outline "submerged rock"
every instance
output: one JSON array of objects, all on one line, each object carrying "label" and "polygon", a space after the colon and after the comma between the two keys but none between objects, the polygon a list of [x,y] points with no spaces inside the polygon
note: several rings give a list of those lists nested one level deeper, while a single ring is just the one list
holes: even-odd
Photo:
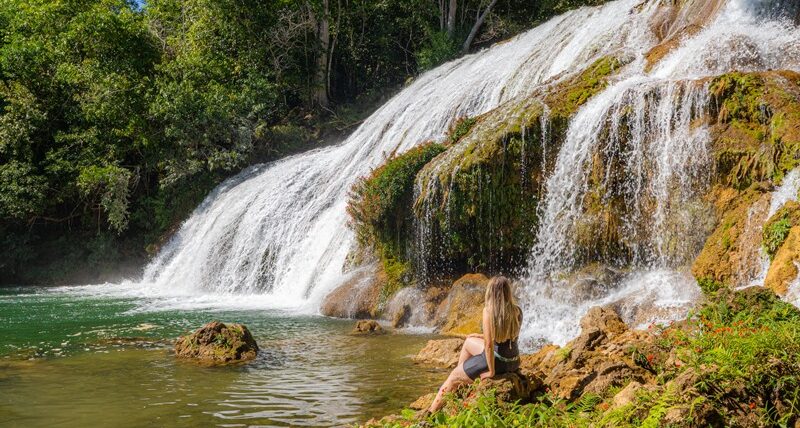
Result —
[{"label": "submerged rock", "polygon": [[430,340],[426,345],[417,355],[412,358],[415,363],[435,366],[445,368],[452,368],[457,365],[460,351],[465,340],[458,338],[450,339]]},{"label": "submerged rock", "polygon": [[378,322],[374,320],[361,320],[357,322],[352,331],[351,334],[362,335],[376,335],[385,334],[386,332]]},{"label": "submerged rock", "polygon": [[196,360],[200,362],[214,365],[219,364],[225,364],[248,361],[255,358],[259,350],[258,346],[247,327],[241,324],[227,324],[217,321],[212,321],[189,335],[180,337],[176,341],[174,349],[176,357]]}]

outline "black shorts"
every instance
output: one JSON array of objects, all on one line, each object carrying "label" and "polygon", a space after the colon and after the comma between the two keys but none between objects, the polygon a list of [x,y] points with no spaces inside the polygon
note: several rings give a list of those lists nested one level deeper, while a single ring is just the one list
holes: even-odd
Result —
[{"label": "black shorts", "polygon": [[[485,352],[471,357],[464,362],[463,368],[468,377],[473,380],[477,379],[481,374],[489,371],[486,359]],[[518,371],[520,365],[519,360],[508,363],[495,358],[495,375],[500,374]]]}]

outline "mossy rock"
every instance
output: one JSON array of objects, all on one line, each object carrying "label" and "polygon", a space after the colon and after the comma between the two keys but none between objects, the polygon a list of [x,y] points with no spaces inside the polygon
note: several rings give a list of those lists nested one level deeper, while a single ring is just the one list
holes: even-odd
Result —
[{"label": "mossy rock", "polygon": [[425,143],[399,155],[393,155],[383,164],[372,171],[369,175],[358,180],[351,190],[347,211],[350,217],[350,226],[354,229],[362,251],[376,254],[381,265],[381,269],[385,276],[379,297],[378,307],[382,307],[396,291],[411,282],[409,247],[410,226],[413,220],[410,207],[413,199],[413,184],[417,172],[433,158],[445,150],[444,145],[433,143]]},{"label": "mossy rock", "polygon": [[788,290],[789,285],[798,278],[798,270],[797,263],[800,263],[800,226],[793,226],[788,232],[786,238],[777,251],[772,261],[765,280],[764,286],[781,295],[785,295]]},{"label": "mossy rock", "polygon": [[703,248],[692,266],[692,272],[705,292],[713,292],[720,288],[742,285],[754,272],[747,269],[758,269],[759,251],[761,247],[761,237],[752,223],[759,221],[752,218],[754,212],[767,211],[769,204],[769,187],[765,184],[755,184],[743,192],[728,188],[717,188],[715,192],[718,200],[716,202],[719,218],[716,228],[707,239]]},{"label": "mossy rock", "polygon": [[526,265],[528,252],[533,244],[538,223],[538,203],[541,199],[545,178],[552,167],[566,133],[570,117],[594,95],[606,88],[609,79],[623,64],[615,57],[604,57],[582,72],[561,79],[530,96],[512,100],[477,118],[467,133],[459,137],[456,144],[426,165],[417,176],[416,185],[418,190],[414,208],[418,223],[425,225],[416,243],[422,247],[413,250],[422,256],[415,258],[415,271],[427,279],[451,278],[459,274],[472,271],[501,272],[512,271]]},{"label": "mossy rock", "polygon": [[713,150],[716,162],[716,179],[719,183],[744,190],[753,183],[769,180],[779,183],[787,172],[800,165],[800,74],[790,71],[775,71],[756,73],[730,73],[714,78],[710,83],[712,98],[711,108]]},{"label": "mossy rock", "polygon": [[257,356],[259,349],[257,344],[247,327],[241,324],[226,324],[216,320],[205,325],[188,336],[179,337],[175,343],[174,352],[177,357],[194,360],[200,363],[208,365],[221,365],[248,361],[253,359]]}]

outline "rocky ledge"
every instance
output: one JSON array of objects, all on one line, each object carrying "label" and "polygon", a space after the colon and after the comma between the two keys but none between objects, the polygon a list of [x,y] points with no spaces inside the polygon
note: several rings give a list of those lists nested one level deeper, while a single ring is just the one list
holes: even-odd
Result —
[{"label": "rocky ledge", "polygon": [[207,365],[221,365],[248,361],[253,359],[257,356],[259,349],[257,344],[247,327],[241,324],[225,324],[216,320],[205,325],[191,334],[186,336],[178,337],[174,349],[176,357],[192,360]]},{"label": "rocky ledge", "polygon": [[[685,320],[667,325],[652,325],[645,330],[629,329],[612,307],[597,307],[590,310],[581,321],[582,332],[565,346],[547,345],[534,354],[522,356],[521,371],[478,382],[450,396],[442,412],[431,417],[426,423],[441,426],[587,426],[607,427],[628,426],[664,426],[679,427],[724,426],[760,427],[771,426],[800,426],[800,328],[800,310],[780,300],[769,288],[754,287],[740,291],[722,290],[712,295]],[[459,351],[453,339],[429,342],[414,360],[421,364],[449,367]],[[369,427],[399,427],[417,424],[414,412],[428,407],[434,395],[430,393],[413,402],[403,413],[367,422]]]}]

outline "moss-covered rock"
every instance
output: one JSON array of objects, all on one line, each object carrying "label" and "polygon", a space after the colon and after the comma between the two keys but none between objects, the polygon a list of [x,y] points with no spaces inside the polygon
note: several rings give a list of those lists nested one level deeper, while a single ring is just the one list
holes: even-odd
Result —
[{"label": "moss-covered rock", "polygon": [[744,285],[748,279],[754,277],[760,267],[760,255],[761,241],[760,228],[769,207],[769,187],[761,184],[755,184],[742,192],[729,188],[718,188],[712,193],[716,198],[716,209],[719,214],[719,220],[715,229],[707,239],[703,248],[692,266],[692,272],[705,292],[714,291],[719,288]]},{"label": "moss-covered rock", "polygon": [[457,143],[424,167],[417,177],[415,211],[419,227],[417,231],[415,269],[424,278],[448,277],[471,271],[511,271],[524,265],[535,236],[537,221],[537,207],[542,195],[544,179],[552,166],[567,129],[569,119],[579,107],[607,86],[609,78],[622,64],[613,56],[600,59],[581,73],[563,78],[529,97],[513,100],[478,118],[467,134],[459,137]]},{"label": "moss-covered rock", "polygon": [[780,182],[786,173],[800,164],[800,74],[788,71],[755,73],[729,73],[713,79],[709,87],[712,94],[713,148],[716,161],[717,179],[722,183],[742,190],[753,183],[768,180]]},{"label": "moss-covered rock", "polygon": [[800,263],[800,226],[793,226],[787,232],[787,236],[777,251],[773,259],[767,274],[764,285],[780,295],[785,295],[788,290],[789,285],[798,278],[798,263]]},{"label": "moss-covered rock", "polygon": [[351,219],[350,226],[355,230],[359,244],[366,253],[374,252],[378,257],[386,278],[380,293],[379,305],[384,304],[392,294],[409,282],[409,258],[408,254],[410,230],[410,225],[412,220],[410,207],[413,199],[413,182],[418,171],[433,158],[445,149],[441,144],[427,143],[416,147],[402,154],[393,156],[369,175],[358,180],[351,190],[347,211]]},{"label": "moss-covered rock", "polygon": [[205,325],[188,336],[179,337],[175,343],[174,352],[177,357],[191,359],[207,365],[217,365],[248,361],[255,358],[259,350],[258,346],[247,327],[241,324],[225,324],[216,320]]}]

